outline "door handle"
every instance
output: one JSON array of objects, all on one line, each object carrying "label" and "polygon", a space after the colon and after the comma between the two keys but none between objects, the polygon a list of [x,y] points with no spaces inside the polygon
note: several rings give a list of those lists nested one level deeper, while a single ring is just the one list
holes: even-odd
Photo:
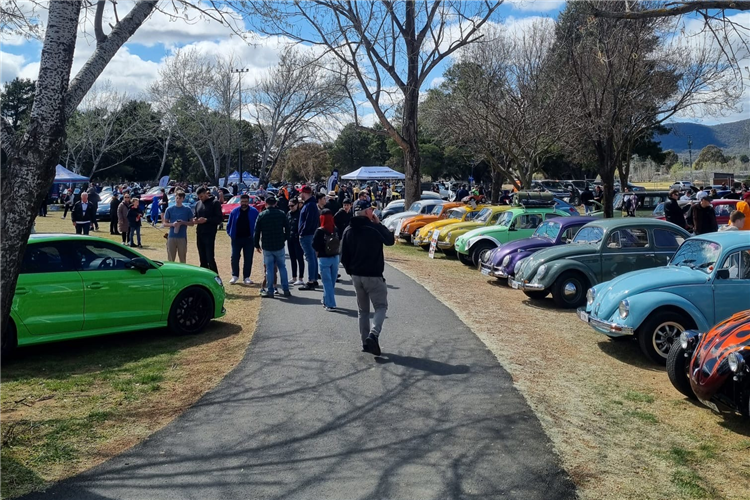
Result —
[{"label": "door handle", "polygon": [[90,289],[100,289],[103,287],[101,283],[97,282],[93,282],[87,287]]},{"label": "door handle", "polygon": [[29,291],[27,288],[23,287],[17,287],[15,291],[15,294],[18,295],[24,295],[30,292]]},{"label": "door handle", "polygon": [[655,254],[653,253],[646,253],[645,256],[648,257],[655,257]]}]

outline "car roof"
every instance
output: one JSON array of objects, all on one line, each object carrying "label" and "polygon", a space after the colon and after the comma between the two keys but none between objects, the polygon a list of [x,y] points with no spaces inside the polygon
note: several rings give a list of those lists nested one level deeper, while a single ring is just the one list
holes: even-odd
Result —
[{"label": "car roof", "polygon": [[724,231],[722,232],[714,232],[695,236],[690,239],[701,239],[717,243],[724,247],[731,247],[738,245],[748,244],[750,241],[750,234],[746,231]]},{"label": "car roof", "polygon": [[680,228],[673,223],[657,219],[642,217],[626,217],[624,218],[597,219],[589,223],[591,226],[598,226],[607,229],[615,228],[623,226],[635,225],[644,226],[656,226],[674,229],[675,228]]}]

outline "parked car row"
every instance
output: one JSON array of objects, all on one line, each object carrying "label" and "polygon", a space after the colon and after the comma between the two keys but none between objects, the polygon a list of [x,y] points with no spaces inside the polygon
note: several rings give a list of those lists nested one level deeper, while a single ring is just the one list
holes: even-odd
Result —
[{"label": "parked car row", "polygon": [[[483,275],[507,284],[533,300],[543,299],[550,295],[559,308],[577,308],[577,317],[595,331],[614,339],[636,338],[643,354],[653,362],[667,365],[670,381],[686,396],[698,399],[713,409],[738,411],[750,417],[750,234],[743,232],[722,232],[693,236],[678,226],[656,218],[638,217],[603,219],[587,216],[573,216],[556,208],[548,195],[538,200],[525,199],[526,193],[519,193],[512,206],[453,206],[436,208],[429,217],[417,215],[400,219],[398,236],[420,247],[456,256],[465,264],[477,267]],[[727,204],[714,204],[723,211]]]}]

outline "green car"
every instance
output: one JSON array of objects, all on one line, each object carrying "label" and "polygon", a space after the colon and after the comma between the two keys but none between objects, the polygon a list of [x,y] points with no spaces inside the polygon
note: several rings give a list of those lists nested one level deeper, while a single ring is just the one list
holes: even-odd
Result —
[{"label": "green car", "polygon": [[463,263],[470,266],[478,267],[482,252],[491,250],[505,243],[519,239],[531,237],[536,229],[543,221],[558,217],[567,217],[569,213],[555,208],[553,202],[547,207],[516,207],[502,213],[496,224],[473,229],[458,237],[455,241],[454,248],[458,255],[459,260]]},{"label": "green car", "polygon": [[30,237],[24,256],[13,299],[9,330],[2,332],[2,355],[8,356],[16,347],[128,331],[168,327],[176,334],[193,334],[202,331],[211,319],[223,316],[225,294],[221,278],[212,271],[185,264],[153,261],[118,243],[94,237],[57,234],[37,234]]}]

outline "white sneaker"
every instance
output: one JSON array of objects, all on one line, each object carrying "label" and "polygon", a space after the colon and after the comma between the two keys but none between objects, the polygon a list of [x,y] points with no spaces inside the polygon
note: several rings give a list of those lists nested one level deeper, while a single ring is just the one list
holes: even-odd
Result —
[{"label": "white sneaker", "polygon": [[299,281],[295,278],[293,278],[289,280],[289,284],[292,285],[294,285]]},{"label": "white sneaker", "polygon": [[244,284],[247,285],[251,285],[255,283],[249,278],[245,278],[244,280]]},{"label": "white sneaker", "polygon": [[305,284],[306,283],[301,280],[297,280],[297,281],[293,283],[293,286],[300,286]]},{"label": "white sneaker", "polygon": [[236,276],[232,276],[232,277],[229,282],[231,285],[236,284],[239,278]]}]

